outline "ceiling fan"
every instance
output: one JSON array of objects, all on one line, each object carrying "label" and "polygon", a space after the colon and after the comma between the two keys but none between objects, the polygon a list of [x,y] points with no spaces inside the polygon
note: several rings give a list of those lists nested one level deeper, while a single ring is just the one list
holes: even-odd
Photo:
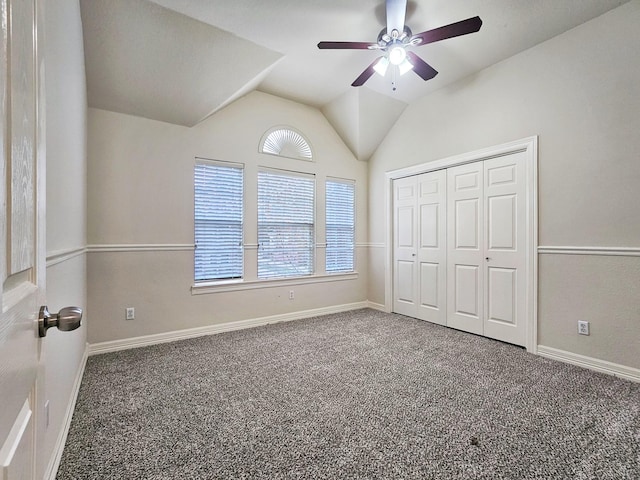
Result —
[{"label": "ceiling fan", "polygon": [[[410,48],[432,43],[446,39],[479,31],[482,25],[482,20],[477,16],[420,33],[414,35],[408,26],[404,25],[406,12],[407,0],[386,0],[386,18],[387,26],[380,32],[376,43],[360,42],[343,42],[323,41],[318,43],[318,49],[356,49],[379,50],[385,54],[377,58],[361,73],[351,85],[355,87],[361,86],[376,72],[384,76],[390,64],[398,68],[400,76],[412,70],[425,81],[435,77],[438,72],[413,52]],[[393,88],[395,91],[395,69],[394,72]]]}]

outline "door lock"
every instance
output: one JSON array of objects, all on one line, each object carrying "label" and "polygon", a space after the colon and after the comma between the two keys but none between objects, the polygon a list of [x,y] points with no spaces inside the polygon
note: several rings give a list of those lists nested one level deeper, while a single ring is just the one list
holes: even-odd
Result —
[{"label": "door lock", "polygon": [[47,306],[41,306],[38,319],[38,327],[40,337],[45,337],[48,328],[55,327],[62,331],[71,331],[80,328],[83,311],[81,308],[73,306],[63,308],[56,314],[51,314],[48,310]]}]

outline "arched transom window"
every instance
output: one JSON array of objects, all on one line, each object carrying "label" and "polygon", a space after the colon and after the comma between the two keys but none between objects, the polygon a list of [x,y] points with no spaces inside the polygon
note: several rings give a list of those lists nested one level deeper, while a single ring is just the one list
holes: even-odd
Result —
[{"label": "arched transom window", "polygon": [[263,153],[302,160],[313,161],[313,154],[309,143],[302,134],[289,127],[281,126],[271,128],[265,133],[261,139],[259,151]]}]

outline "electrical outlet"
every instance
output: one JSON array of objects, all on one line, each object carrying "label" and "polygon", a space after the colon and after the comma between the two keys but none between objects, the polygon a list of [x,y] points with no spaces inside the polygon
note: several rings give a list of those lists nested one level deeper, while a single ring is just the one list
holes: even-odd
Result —
[{"label": "electrical outlet", "polygon": [[289,299],[292,300],[293,300],[295,296],[294,295],[294,290],[290,290],[289,293]]},{"label": "electrical outlet", "polygon": [[589,335],[589,322],[587,321],[578,321],[578,334],[585,335]]},{"label": "electrical outlet", "polygon": [[133,307],[127,307],[126,310],[126,320],[134,320],[135,318],[135,308]]}]

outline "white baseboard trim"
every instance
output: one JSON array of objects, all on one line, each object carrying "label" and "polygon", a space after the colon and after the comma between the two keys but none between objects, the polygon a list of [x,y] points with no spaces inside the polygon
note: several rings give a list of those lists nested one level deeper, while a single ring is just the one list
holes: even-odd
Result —
[{"label": "white baseboard trim", "polygon": [[575,365],[585,368],[615,376],[628,380],[640,383],[640,369],[630,367],[598,359],[566,351],[540,345],[537,346],[537,354],[544,357]]},{"label": "white baseboard trim", "polygon": [[203,336],[238,330],[271,324],[296,320],[322,315],[337,313],[369,307],[367,301],[353,303],[288,313],[238,321],[229,322],[207,326],[162,333],[111,341],[89,344],[89,355],[94,355],[123,350],[170,342]]},{"label": "white baseboard trim", "polygon": [[387,312],[385,305],[376,303],[375,302],[367,301],[367,307],[369,308],[383,312]]},{"label": "white baseboard trim", "polygon": [[79,391],[85,368],[89,352],[89,344],[86,345],[80,365],[76,373],[72,389],[70,401],[66,410],[61,429],[56,440],[52,454],[44,476],[44,480],[55,480],[58,470],[69,431],[78,396]]}]

